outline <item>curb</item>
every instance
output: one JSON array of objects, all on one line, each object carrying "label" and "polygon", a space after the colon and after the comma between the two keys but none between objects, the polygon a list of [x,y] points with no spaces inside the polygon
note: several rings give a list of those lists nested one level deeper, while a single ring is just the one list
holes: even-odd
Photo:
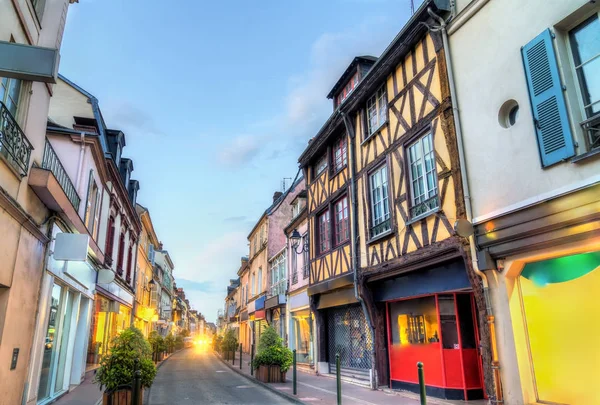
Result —
[{"label": "curb", "polygon": [[230,364],[226,361],[219,355],[214,352],[213,353],[220,361],[226,365],[232,370],[238,374],[244,377],[255,384],[259,385],[265,388],[279,396],[292,402],[297,404],[304,405],[308,405],[296,397],[276,389],[268,384],[258,380],[252,376],[247,375],[234,366]]}]

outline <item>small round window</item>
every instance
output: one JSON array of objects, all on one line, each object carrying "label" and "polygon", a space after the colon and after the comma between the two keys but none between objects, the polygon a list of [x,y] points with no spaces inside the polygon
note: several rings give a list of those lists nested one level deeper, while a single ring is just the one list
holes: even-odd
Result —
[{"label": "small round window", "polygon": [[511,99],[507,101],[501,106],[498,117],[499,124],[504,128],[509,128],[513,126],[517,122],[519,115],[519,106],[516,101]]}]

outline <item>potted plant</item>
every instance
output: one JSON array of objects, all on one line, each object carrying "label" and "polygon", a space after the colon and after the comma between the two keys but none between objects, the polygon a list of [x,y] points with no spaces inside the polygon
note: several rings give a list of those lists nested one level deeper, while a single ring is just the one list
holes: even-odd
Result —
[{"label": "potted plant", "polygon": [[268,327],[261,336],[258,344],[257,351],[252,367],[257,370],[256,375],[259,380],[265,382],[286,382],[286,373],[293,361],[293,355],[290,349],[283,345],[283,339],[280,338],[274,328]]},{"label": "potted plant", "polygon": [[[150,387],[156,375],[156,368],[152,361],[152,349],[140,330],[131,326],[112,339],[110,352],[103,357],[93,381],[99,384],[101,389],[105,389],[103,396],[103,404],[114,403],[120,403],[128,405],[142,405],[143,390]],[[127,391],[118,391],[119,386],[129,385],[133,388],[134,373],[137,368],[141,373],[141,383],[142,391],[139,396],[139,404],[131,404],[131,394]]]},{"label": "potted plant", "polygon": [[165,342],[163,337],[156,331],[152,331],[149,335],[148,340],[151,347],[153,359],[156,362],[162,361],[164,353],[165,347]]},{"label": "potted plant", "polygon": [[175,346],[175,338],[172,333],[170,333],[166,336],[165,341],[166,349],[169,354],[174,352]]}]

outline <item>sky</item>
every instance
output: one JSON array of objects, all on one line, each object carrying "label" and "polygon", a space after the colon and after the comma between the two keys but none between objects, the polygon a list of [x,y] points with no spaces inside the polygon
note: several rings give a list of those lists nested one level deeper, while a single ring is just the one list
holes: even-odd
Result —
[{"label": "sky", "polygon": [[122,155],[132,159],[134,164],[133,178],[141,181],[138,202],[148,208],[156,231],[175,264],[174,274],[178,287],[183,287],[193,307],[203,313],[208,321],[215,321],[218,309],[222,308],[229,280],[237,277],[241,257],[249,254],[247,235],[272,200],[273,192],[281,191],[283,178],[294,178],[298,170],[298,157],[332,112],[332,102],[325,97],[355,55],[379,56],[410,16],[410,0],[225,0],[219,1],[189,0],[168,1],[150,0],[81,0],[70,6],[61,52],[60,72],[98,98],[105,121],[110,128],[124,130],[127,144]]}]

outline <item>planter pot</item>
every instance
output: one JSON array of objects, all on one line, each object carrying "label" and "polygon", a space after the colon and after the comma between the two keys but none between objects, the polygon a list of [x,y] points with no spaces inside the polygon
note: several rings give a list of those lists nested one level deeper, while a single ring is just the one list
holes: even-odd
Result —
[{"label": "planter pot", "polygon": [[142,388],[139,398],[138,404],[133,404],[132,399],[132,392],[127,390],[119,391],[109,394],[104,391],[103,396],[102,405],[143,405],[143,390]]},{"label": "planter pot", "polygon": [[276,365],[261,365],[256,371],[256,377],[259,381],[264,382],[273,383],[286,382],[286,373],[281,371],[280,366]]},{"label": "planter pot", "polygon": [[256,371],[256,377],[259,381],[264,382],[269,382],[269,366],[264,365],[260,365]]}]

